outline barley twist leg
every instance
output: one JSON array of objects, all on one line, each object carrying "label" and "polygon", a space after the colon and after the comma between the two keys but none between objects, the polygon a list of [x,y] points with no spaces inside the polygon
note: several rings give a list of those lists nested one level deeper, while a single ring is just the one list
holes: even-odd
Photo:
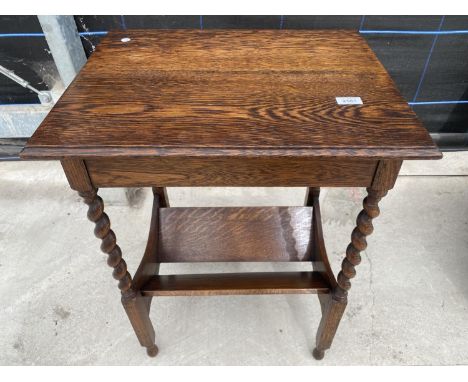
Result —
[{"label": "barley twist leg", "polygon": [[151,322],[149,318],[149,309],[139,291],[132,290],[132,278],[127,269],[126,263],[123,259],[120,247],[117,245],[115,233],[111,230],[110,219],[104,211],[104,204],[102,198],[97,195],[97,189],[78,193],[88,206],[88,219],[95,223],[95,227],[94,232],[95,236],[102,240],[101,245],[101,250],[108,255],[107,261],[108,265],[114,268],[113,273],[113,277],[119,281],[118,286],[122,294],[122,303],[137,336],[141,345],[146,347],[148,356],[155,357],[159,351],[155,343],[155,333]]},{"label": "barley twist leg", "polygon": [[107,264],[113,268],[113,277],[120,282],[118,286],[123,294],[131,290],[132,280],[131,276],[127,270],[127,266],[122,257],[122,253],[120,247],[117,245],[115,233],[111,229],[109,217],[107,215],[104,211],[104,204],[102,198],[97,195],[97,190],[92,190],[94,191],[78,192],[88,206],[88,211],[87,216],[89,220],[95,223],[94,233],[96,237],[102,240],[101,245],[101,250],[108,255]]},{"label": "barley twist leg", "polygon": [[315,359],[319,360],[324,357],[325,350],[329,349],[331,345],[341,319],[347,304],[347,297],[348,291],[351,287],[350,279],[356,276],[356,272],[355,268],[361,261],[360,252],[366,249],[367,245],[366,237],[373,232],[372,220],[378,216],[380,212],[378,204],[382,198],[386,195],[387,190],[376,190],[371,188],[367,188],[368,195],[363,202],[363,209],[358,215],[356,222],[356,226],[351,235],[351,242],[348,246],[346,252],[346,256],[342,263],[340,271],[337,278],[338,285],[329,297],[328,301],[323,306],[323,312],[316,339],[316,347],[313,351],[313,355]]},{"label": "barley twist leg", "polygon": [[360,252],[367,248],[367,244],[366,237],[373,233],[373,227],[372,220],[381,214],[378,204],[383,197],[387,194],[387,191],[375,190],[368,188],[367,190],[368,194],[363,203],[363,209],[358,215],[356,222],[356,226],[351,235],[351,241],[346,250],[346,256],[342,263],[340,271],[337,278],[338,286],[336,293],[338,298],[345,299],[348,291],[351,287],[351,283],[350,279],[355,277],[356,273],[355,267],[360,264],[361,260]]}]

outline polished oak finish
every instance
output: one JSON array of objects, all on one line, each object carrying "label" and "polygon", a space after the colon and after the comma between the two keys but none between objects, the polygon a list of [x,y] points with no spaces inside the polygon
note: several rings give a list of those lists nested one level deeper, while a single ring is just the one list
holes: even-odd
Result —
[{"label": "polished oak finish", "polygon": [[227,261],[231,262],[266,261],[312,261],[310,246],[310,236],[312,217],[312,208],[302,207],[248,207],[232,208],[172,208],[160,210],[159,257],[159,262],[212,262]]},{"label": "polished oak finish", "polygon": [[240,187],[255,186],[314,186],[325,185],[330,187],[347,186],[351,185],[365,187],[370,186],[378,164],[377,160],[338,159],[279,157],[241,157],[237,158],[219,157],[210,158],[188,157],[157,157],[153,158],[126,158],[90,159],[85,161],[93,184],[98,187],[107,186],[120,187],[157,185],[176,186],[183,184],[187,186],[236,186]]},{"label": "polished oak finish", "polygon": [[97,195],[97,190],[90,190],[92,191],[78,192],[88,206],[88,211],[87,215],[89,220],[95,223],[94,235],[101,240],[101,250],[108,255],[107,262],[108,265],[114,268],[112,275],[115,279],[119,281],[118,287],[122,292],[126,292],[130,289],[132,281],[131,275],[128,273],[126,263],[123,259],[121,250],[116,241],[116,236],[110,226],[110,221],[108,216],[104,211],[104,204],[102,198]]},{"label": "polished oak finish", "polygon": [[361,261],[360,252],[364,251],[367,247],[366,237],[374,231],[372,220],[377,217],[380,213],[378,202],[386,195],[387,191],[381,191],[368,188],[367,190],[368,194],[363,203],[363,209],[359,214],[356,221],[356,226],[352,232],[351,237],[351,241],[346,250],[346,256],[342,263],[340,271],[337,278],[338,284],[337,294],[341,298],[346,298],[347,292],[351,287],[350,279],[355,277],[356,273],[355,266],[359,265]]},{"label": "polished oak finish", "polygon": [[153,276],[142,288],[142,294],[146,296],[201,296],[224,295],[246,295],[269,294],[293,294],[316,293],[327,293],[331,290],[328,282],[317,272],[253,272],[249,273],[232,273],[210,274],[176,275]]},{"label": "polished oak finish", "polygon": [[[440,153],[436,149],[429,135],[400,94],[387,73],[365,41],[357,32],[348,31],[240,30],[134,30],[111,32],[101,42],[83,69],[27,144],[23,157],[59,159],[63,156],[90,157],[129,156],[244,156],[248,152],[255,156],[355,157],[379,159],[440,158]],[[364,105],[337,105],[335,97],[360,96]],[[120,40],[125,37],[132,39],[126,43]]]},{"label": "polished oak finish", "polygon": [[[404,159],[437,159],[442,156],[363,38],[356,32],[341,30],[312,31],[298,30],[134,30],[112,32],[104,38],[85,66],[28,142],[21,155],[25,159],[60,159],[71,188],[81,195],[88,206],[88,217],[95,225],[95,232],[119,283],[122,304],[140,343],[151,357],[156,355],[155,334],[149,315],[153,296],[207,296],[216,295],[317,293],[322,314],[312,355],[319,360],[330,347],[348,302],[348,292],[363,250],[367,247],[366,237],[373,232],[373,220],[379,213],[378,203],[394,185]],[[128,270],[98,191],[102,187],[153,187],[153,206],[147,246],[133,278]],[[165,188],[170,186],[297,186],[308,187],[304,207],[172,208]],[[368,194],[365,199],[337,278],[333,273],[325,248],[319,199],[321,187],[344,187],[366,187]],[[298,272],[174,275],[160,274],[160,263],[201,262],[208,261],[301,261],[310,264],[311,271]],[[362,105],[338,105],[334,97],[361,97]]]}]

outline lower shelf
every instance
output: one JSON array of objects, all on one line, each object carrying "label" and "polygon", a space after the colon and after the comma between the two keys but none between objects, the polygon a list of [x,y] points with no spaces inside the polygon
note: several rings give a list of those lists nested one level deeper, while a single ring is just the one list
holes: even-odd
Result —
[{"label": "lower shelf", "polygon": [[142,294],[148,296],[194,296],[229,295],[286,294],[327,293],[331,290],[329,284],[319,272],[272,272],[256,273],[232,273],[210,274],[172,275],[164,275],[154,276],[145,284],[141,290]]},{"label": "lower shelf", "polygon": [[158,258],[160,262],[203,262],[252,261],[256,262],[269,261],[312,261],[311,255],[312,207],[216,207],[186,208],[177,207],[159,209]]}]

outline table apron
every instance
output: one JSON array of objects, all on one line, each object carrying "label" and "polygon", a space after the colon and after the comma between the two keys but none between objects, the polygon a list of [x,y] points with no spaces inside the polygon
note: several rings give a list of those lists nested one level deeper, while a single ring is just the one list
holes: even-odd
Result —
[{"label": "table apron", "polygon": [[337,158],[247,157],[240,158],[232,157],[121,157],[117,158],[106,158],[86,159],[85,164],[94,187],[147,187],[151,186],[166,187],[184,186],[189,187],[205,186],[220,187],[261,187],[278,186],[301,187],[367,187],[371,186],[378,164],[378,160],[351,158]]}]

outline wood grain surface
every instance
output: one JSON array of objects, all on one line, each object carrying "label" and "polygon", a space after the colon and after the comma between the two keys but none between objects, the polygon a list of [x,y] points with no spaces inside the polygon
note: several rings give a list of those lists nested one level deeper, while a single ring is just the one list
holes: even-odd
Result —
[{"label": "wood grain surface", "polygon": [[200,274],[182,275],[163,275],[155,276],[148,281],[142,288],[142,294],[145,296],[192,296],[199,295],[203,296],[216,295],[282,294],[313,293],[328,293],[330,288],[327,282],[319,272],[265,272],[265,273],[253,272],[249,273]]},{"label": "wood grain surface", "polygon": [[[354,156],[369,158],[439,158],[440,154],[425,130],[363,38],[355,32],[342,30],[307,31],[303,30],[134,30],[108,33],[86,65],[30,140],[22,154],[23,158],[59,158],[63,157],[184,155],[201,156],[221,155],[238,156],[247,152],[251,155]],[[364,105],[337,105],[335,97],[360,96]],[[124,36],[131,39],[126,43],[120,41]]]},{"label": "wood grain surface", "polygon": [[61,164],[70,186],[74,190],[81,192],[86,192],[93,191],[94,187],[90,178],[89,179],[89,174],[84,161],[70,158],[65,158],[61,160]]},{"label": "wood grain surface", "polygon": [[322,186],[326,187],[341,186],[358,186],[367,187],[371,185],[378,161],[365,159],[351,158],[338,158],[276,157],[258,157],[254,158],[236,157],[164,157],[132,158],[108,158],[86,159],[86,165],[93,183],[97,187],[106,187],[185,186],[256,186]]},{"label": "wood grain surface", "polygon": [[311,250],[309,246],[311,234],[312,216],[312,207],[251,207],[207,208],[166,208],[160,209],[160,224],[158,260],[164,262],[274,261],[302,261],[311,260]]}]

